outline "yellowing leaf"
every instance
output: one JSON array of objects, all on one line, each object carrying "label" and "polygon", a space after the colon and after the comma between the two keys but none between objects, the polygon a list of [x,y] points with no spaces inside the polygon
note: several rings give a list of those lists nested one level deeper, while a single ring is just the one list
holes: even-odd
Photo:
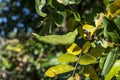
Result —
[{"label": "yellowing leaf", "polygon": [[55,66],[48,69],[45,73],[46,76],[50,77],[54,77],[58,74],[60,74],[68,72],[74,70],[74,67],[66,64],[61,64],[56,66]]},{"label": "yellowing leaf", "polygon": [[83,30],[87,30],[85,31],[90,32],[90,37],[93,35],[96,30],[96,27],[95,27],[91,25],[86,24],[84,25],[83,26]]},{"label": "yellowing leaf", "polygon": [[116,15],[120,14],[120,0],[115,0],[110,6],[110,8],[108,8],[108,15],[111,15],[113,17],[118,16]]},{"label": "yellowing leaf", "polygon": [[80,54],[82,51],[82,49],[75,43],[73,43],[67,50],[67,52],[71,54],[76,55]]},{"label": "yellowing leaf", "polygon": [[104,16],[104,13],[100,13],[99,16],[100,17],[96,20],[95,21],[95,26],[97,27],[101,25],[103,16]]},{"label": "yellowing leaf", "polygon": [[88,65],[93,63],[96,62],[96,58],[93,56],[89,55],[85,54],[87,55],[82,55],[80,58],[79,64],[84,65]]},{"label": "yellowing leaf", "polygon": [[72,31],[74,32],[70,32],[66,34],[62,35],[51,35],[45,36],[41,36],[35,33],[33,33],[33,36],[39,40],[40,41],[51,44],[56,45],[60,45],[60,44],[64,45],[73,43],[77,34],[78,34],[77,30]]},{"label": "yellowing leaf", "polygon": [[61,56],[57,59],[61,62],[76,62],[77,60],[77,56],[67,53],[68,54],[64,54],[60,55]]},{"label": "yellowing leaf", "polygon": [[116,61],[113,66],[109,73],[105,76],[105,80],[111,80],[114,75],[120,71],[120,60],[116,60]]},{"label": "yellowing leaf", "polygon": [[78,73],[77,74],[76,72],[74,77],[72,76],[66,80],[81,80],[81,79]]},{"label": "yellowing leaf", "polygon": [[83,53],[87,53],[89,49],[91,44],[90,43],[89,41],[86,41],[82,48],[83,52]]},{"label": "yellowing leaf", "polygon": [[87,77],[89,77],[93,80],[99,80],[98,76],[97,76],[96,72],[92,66],[85,66],[84,71],[84,75]]},{"label": "yellowing leaf", "polygon": [[113,13],[119,9],[120,9],[120,0],[115,0],[110,6],[111,13]]}]

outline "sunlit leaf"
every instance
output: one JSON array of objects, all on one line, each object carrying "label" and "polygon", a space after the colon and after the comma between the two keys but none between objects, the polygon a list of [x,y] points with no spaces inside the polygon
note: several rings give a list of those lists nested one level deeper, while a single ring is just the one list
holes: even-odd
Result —
[{"label": "sunlit leaf", "polygon": [[94,68],[91,66],[85,66],[84,70],[84,74],[87,78],[88,76],[93,80],[99,80],[99,79]]},{"label": "sunlit leaf", "polygon": [[59,55],[61,56],[57,59],[61,62],[76,62],[77,60],[77,56],[67,53],[65,54]]},{"label": "sunlit leaf", "polygon": [[75,30],[75,31],[67,33],[68,34],[62,35],[51,35],[45,36],[41,36],[35,33],[33,33],[33,36],[39,40],[40,41],[51,44],[56,45],[62,44],[63,45],[69,44],[73,43],[77,34],[77,30]]},{"label": "sunlit leaf", "polygon": [[82,51],[82,50],[76,43],[72,43],[68,49],[67,48],[67,52],[71,54],[76,55],[80,54]]},{"label": "sunlit leaf", "polygon": [[113,76],[117,74],[120,70],[120,60],[116,60],[114,64],[109,73],[105,76],[105,80],[111,80]]},{"label": "sunlit leaf", "polygon": [[47,16],[47,14],[42,12],[42,8],[45,6],[46,2],[46,0],[35,0],[35,7],[38,14],[43,17]]},{"label": "sunlit leaf", "polygon": [[109,53],[104,64],[101,74],[105,76],[108,74],[112,67],[118,56],[119,52],[120,51],[118,47],[114,48],[109,52]]},{"label": "sunlit leaf", "polygon": [[70,0],[57,0],[58,2],[59,3],[64,5],[68,5],[68,1]]},{"label": "sunlit leaf", "polygon": [[95,20],[95,26],[97,27],[101,25],[102,23],[102,19],[104,15],[104,13],[100,13],[98,18],[99,19]]},{"label": "sunlit leaf", "polygon": [[82,55],[80,58],[79,64],[84,65],[88,65],[96,62],[96,58],[93,56],[89,55],[85,54],[87,55]]},{"label": "sunlit leaf", "polygon": [[83,53],[87,53],[89,49],[91,44],[90,43],[89,41],[86,41],[82,48],[83,52]]},{"label": "sunlit leaf", "polygon": [[83,30],[87,30],[85,31],[90,32],[90,37],[93,35],[96,30],[96,27],[95,27],[91,25],[86,24],[84,25],[83,26]]},{"label": "sunlit leaf", "polygon": [[68,72],[74,70],[74,67],[66,64],[61,64],[56,66],[55,66],[48,69],[45,73],[46,76],[50,77],[54,77],[58,74],[60,74]]}]

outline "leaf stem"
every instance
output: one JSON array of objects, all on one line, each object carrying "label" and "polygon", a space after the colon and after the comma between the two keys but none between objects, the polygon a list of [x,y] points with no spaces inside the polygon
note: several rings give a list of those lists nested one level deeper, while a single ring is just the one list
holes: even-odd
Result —
[{"label": "leaf stem", "polygon": [[72,77],[76,76],[75,75],[75,72],[77,68],[81,55],[81,53],[80,53],[77,61],[75,65],[74,72],[73,70]]}]

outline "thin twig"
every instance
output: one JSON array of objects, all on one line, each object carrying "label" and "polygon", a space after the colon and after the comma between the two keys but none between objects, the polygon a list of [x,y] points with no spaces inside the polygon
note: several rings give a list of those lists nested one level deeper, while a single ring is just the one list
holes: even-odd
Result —
[{"label": "thin twig", "polygon": [[81,53],[80,53],[77,61],[75,65],[75,66],[74,70],[72,74],[72,77],[74,77],[75,73],[76,70],[81,56]]}]

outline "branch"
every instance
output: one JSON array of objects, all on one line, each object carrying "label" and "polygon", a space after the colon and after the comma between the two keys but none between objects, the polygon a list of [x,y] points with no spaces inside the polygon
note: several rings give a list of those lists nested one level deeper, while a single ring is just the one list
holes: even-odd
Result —
[{"label": "branch", "polygon": [[72,74],[72,78],[73,77],[75,76],[75,72],[77,68],[81,55],[81,53],[80,53],[77,61],[75,65],[75,68]]}]

